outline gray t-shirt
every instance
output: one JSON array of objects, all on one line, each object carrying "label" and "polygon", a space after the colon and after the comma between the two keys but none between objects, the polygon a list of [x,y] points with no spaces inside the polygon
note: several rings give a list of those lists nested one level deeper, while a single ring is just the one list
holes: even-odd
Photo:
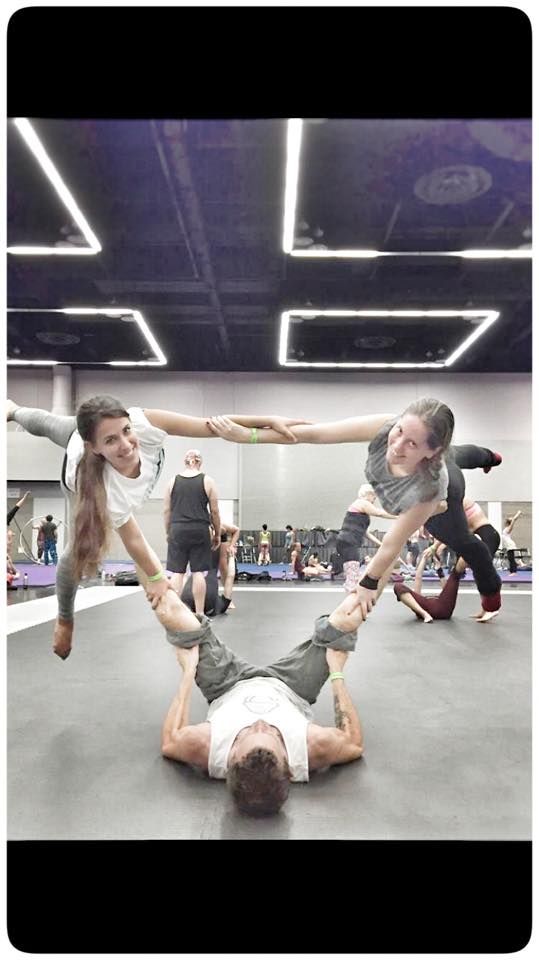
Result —
[{"label": "gray t-shirt", "polygon": [[399,515],[417,504],[436,499],[441,500],[446,499],[449,481],[447,468],[443,459],[441,461],[436,458],[436,463],[426,465],[410,476],[394,476],[390,473],[386,458],[388,434],[397,421],[393,420],[384,425],[369,445],[365,473],[366,479],[373,487],[384,509],[388,512]]}]

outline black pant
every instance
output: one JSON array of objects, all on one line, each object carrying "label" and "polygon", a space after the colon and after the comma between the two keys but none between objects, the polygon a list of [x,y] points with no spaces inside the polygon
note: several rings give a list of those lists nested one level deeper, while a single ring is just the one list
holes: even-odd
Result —
[{"label": "black pant", "polygon": [[511,574],[517,572],[517,565],[514,553],[514,549],[508,549],[506,552],[509,563],[509,568]]},{"label": "black pant", "polygon": [[481,539],[487,546],[492,557],[494,557],[500,545],[500,535],[496,529],[490,524],[485,524],[474,531],[474,535],[479,536]]},{"label": "black pant", "polygon": [[[219,594],[218,589],[217,569],[210,569],[206,578],[206,589],[204,611],[206,615],[214,615],[224,613],[228,608],[230,601]],[[194,612],[195,608],[192,586],[192,577],[190,576],[187,580],[183,588],[181,596],[181,600]]]},{"label": "black pant", "polygon": [[446,512],[430,518],[425,525],[426,529],[437,539],[441,540],[465,560],[472,570],[477,587],[481,595],[488,596],[500,591],[501,581],[494,567],[488,546],[469,531],[467,521],[462,504],[462,500],[465,494],[465,481],[460,467],[468,469],[492,465],[494,456],[490,450],[472,445],[450,446],[446,460],[449,477],[449,483],[447,499],[448,508]]}]

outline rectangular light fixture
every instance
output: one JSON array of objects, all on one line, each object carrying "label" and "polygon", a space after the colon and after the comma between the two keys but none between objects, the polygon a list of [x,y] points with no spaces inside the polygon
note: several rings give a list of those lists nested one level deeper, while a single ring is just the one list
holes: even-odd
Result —
[{"label": "rectangular light fixture", "polygon": [[[100,316],[112,318],[123,317],[128,314],[138,326],[146,341],[157,359],[144,361],[104,361],[104,365],[131,367],[135,366],[144,367],[159,367],[167,364],[167,360],[141,312],[130,308],[98,308],[90,307],[80,308],[49,309],[29,308],[8,308],[7,312],[22,313],[58,313],[70,316]],[[48,366],[57,365],[60,361],[43,360],[37,361],[7,359],[7,365],[25,365]]]},{"label": "rectangular light fixture", "polygon": [[[299,308],[285,311],[281,315],[278,362],[281,366],[289,368],[315,368],[382,369],[442,369],[450,367],[500,316],[499,310],[430,310],[426,311],[414,310],[320,310]],[[291,360],[287,358],[290,321],[295,317],[299,319],[321,316],[330,318],[345,317],[380,318],[388,317],[407,318],[426,318],[441,319],[455,317],[480,321],[473,332],[443,361],[393,363],[389,362],[312,362]]]},{"label": "rectangular light fixture", "polygon": [[507,249],[475,249],[455,251],[382,251],[362,248],[344,249],[294,248],[294,243],[297,201],[299,185],[301,145],[303,125],[303,119],[288,119],[285,184],[283,244],[283,252],[295,257],[313,259],[346,259],[386,257],[458,257],[470,259],[499,259],[503,258],[530,259],[532,255],[531,247]]},{"label": "rectangular light fixture", "polygon": [[38,255],[81,256],[94,255],[100,252],[102,248],[100,243],[81,210],[27,118],[14,118],[14,124],[32,153],[38,161],[42,169],[87,242],[87,247],[77,247],[37,245],[18,245],[6,247],[8,253],[20,255]]}]

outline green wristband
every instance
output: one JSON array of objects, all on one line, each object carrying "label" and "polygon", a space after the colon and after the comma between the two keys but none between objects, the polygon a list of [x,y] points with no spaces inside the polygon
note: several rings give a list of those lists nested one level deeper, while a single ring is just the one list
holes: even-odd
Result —
[{"label": "green wristband", "polygon": [[164,578],[165,574],[163,570],[160,570],[157,574],[147,577],[148,582],[155,582],[160,580]]},{"label": "green wristband", "polygon": [[250,443],[255,444],[256,444],[258,439],[257,435],[258,431],[256,427],[251,427],[251,432]]},{"label": "green wristband", "polygon": [[333,672],[329,674],[329,680],[332,681],[338,679],[344,679],[344,674],[341,672]]}]

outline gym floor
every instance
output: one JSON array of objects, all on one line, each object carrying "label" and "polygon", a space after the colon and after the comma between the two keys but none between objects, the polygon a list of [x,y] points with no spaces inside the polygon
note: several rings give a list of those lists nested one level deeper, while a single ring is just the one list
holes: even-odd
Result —
[{"label": "gym floor", "polygon": [[[531,590],[518,586],[503,591],[502,615],[488,624],[477,624],[468,617],[480,609],[476,588],[462,585],[453,620],[423,625],[387,591],[359,633],[357,649],[346,665],[347,684],[362,721],[366,751],[360,761],[315,774],[308,784],[294,784],[280,816],[259,820],[237,813],[223,783],[160,756],[160,727],[181,676],[176,659],[140,588],[97,586],[78,591],[73,654],[64,662],[52,654],[51,644],[55,599],[48,595],[8,609],[8,840],[117,839],[398,839],[527,840],[531,834]],[[270,662],[309,636],[314,618],[332,610],[344,595],[341,587],[323,583],[237,586],[234,593],[235,610],[213,621],[216,634],[244,657],[260,664]],[[333,724],[332,694],[327,683],[313,709],[317,723]],[[202,722],[206,715],[206,703],[197,689],[193,690],[191,722]]]}]

